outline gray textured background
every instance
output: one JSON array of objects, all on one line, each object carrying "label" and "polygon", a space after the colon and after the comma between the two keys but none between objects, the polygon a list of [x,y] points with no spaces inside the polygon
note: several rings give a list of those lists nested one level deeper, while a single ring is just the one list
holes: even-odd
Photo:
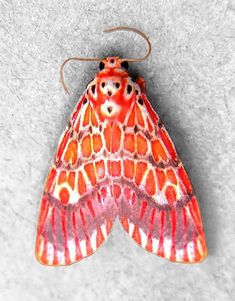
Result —
[{"label": "gray textured background", "polygon": [[[235,297],[235,167],[235,121],[235,90],[233,85],[235,65],[233,54],[234,48],[235,0],[203,0],[111,1],[94,0],[86,1],[54,1],[0,0],[0,163],[0,301],[21,300],[27,301],[50,300],[179,300],[201,300],[230,300]],[[91,257],[69,267],[51,268],[42,266],[34,259],[34,246],[38,208],[45,178],[60,135],[79,96],[98,68],[96,63],[71,63],[66,69],[67,82],[73,92],[69,97],[65,95],[59,82],[59,68],[64,59],[70,56],[104,56],[116,54],[125,56],[140,55],[145,51],[145,46],[140,38],[130,33],[102,34],[102,28],[115,25],[129,25],[142,30],[150,37],[153,47],[152,56],[145,62],[132,65],[132,71],[146,77],[149,98],[168,129],[188,171],[198,196],[205,227],[209,251],[209,256],[202,264],[190,265],[173,264],[146,252],[134,244],[117,223],[107,243]]]}]

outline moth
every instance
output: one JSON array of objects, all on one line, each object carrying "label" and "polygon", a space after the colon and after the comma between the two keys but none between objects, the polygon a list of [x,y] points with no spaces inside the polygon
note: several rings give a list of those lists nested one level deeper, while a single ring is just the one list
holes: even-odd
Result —
[{"label": "moth", "polygon": [[94,253],[106,240],[117,216],[124,229],[137,244],[148,251],[173,262],[194,263],[202,261],[207,255],[207,248],[198,203],[188,176],[165,127],[152,107],[146,95],[145,82],[143,78],[132,79],[128,71],[128,62],[140,62],[147,58],[151,51],[151,45],[146,35],[136,29],[125,27],[115,27],[107,30],[109,32],[119,30],[129,30],[138,34],[148,43],[148,51],[144,57],[124,59],[119,57],[95,58],[71,58],[66,60],[61,68],[61,79],[66,92],[67,88],[64,82],[63,69],[66,63],[71,60],[99,61],[100,70],[88,85],[75,108],[60,141],[46,180],[41,202],[36,239],[36,257],[41,264],[56,266],[72,264]]}]

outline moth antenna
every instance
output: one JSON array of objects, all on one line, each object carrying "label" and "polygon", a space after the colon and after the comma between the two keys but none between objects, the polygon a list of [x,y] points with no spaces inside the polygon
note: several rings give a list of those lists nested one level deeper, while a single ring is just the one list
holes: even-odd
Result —
[{"label": "moth antenna", "polygon": [[[114,27],[108,28],[103,31],[106,33],[108,33],[116,31],[129,31],[134,32],[141,36],[146,42],[148,46],[147,52],[146,53],[143,57],[139,58],[127,58],[121,59],[121,61],[136,62],[141,62],[147,59],[151,53],[152,47],[150,41],[146,35],[142,32],[141,31],[134,28],[122,26],[117,26],[119,27]],[[72,57],[67,59],[63,62],[63,63],[60,68],[60,80],[65,91],[65,92],[69,94],[68,88],[67,87],[65,83],[64,76],[64,68],[66,64],[70,61],[74,60],[81,61],[95,61],[99,62],[103,60],[103,58],[99,58],[93,57],[95,58],[77,57]]]},{"label": "moth antenna", "polygon": [[60,80],[65,91],[65,92],[69,94],[68,88],[67,87],[65,83],[64,76],[64,68],[66,64],[70,61],[74,60],[81,61],[95,61],[99,62],[103,60],[102,58],[90,58],[76,57],[72,57],[67,59],[63,62],[63,63],[60,68]]},{"label": "moth antenna", "polygon": [[141,62],[147,59],[151,53],[152,49],[152,47],[151,43],[149,39],[144,33],[137,29],[129,27],[123,26],[117,26],[119,27],[114,27],[108,28],[103,31],[106,33],[108,33],[116,31],[129,31],[137,33],[140,36],[144,39],[147,44],[148,48],[146,53],[143,57],[139,58],[126,58],[122,59],[122,61],[137,62]]}]

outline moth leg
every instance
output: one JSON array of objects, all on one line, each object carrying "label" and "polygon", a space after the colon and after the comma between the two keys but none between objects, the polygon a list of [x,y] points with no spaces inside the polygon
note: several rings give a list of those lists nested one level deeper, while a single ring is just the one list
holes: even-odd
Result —
[{"label": "moth leg", "polygon": [[146,93],[146,83],[144,78],[142,77],[138,77],[136,80],[136,82],[139,86],[141,90],[142,93]]}]

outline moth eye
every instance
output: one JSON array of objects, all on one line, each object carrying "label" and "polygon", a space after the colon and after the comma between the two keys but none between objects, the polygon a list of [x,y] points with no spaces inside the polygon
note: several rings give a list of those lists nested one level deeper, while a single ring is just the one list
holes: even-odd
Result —
[{"label": "moth eye", "polygon": [[106,65],[102,62],[100,62],[99,67],[100,70],[103,70],[105,66]]},{"label": "moth eye", "polygon": [[127,92],[129,95],[132,91],[132,86],[128,84],[127,87]]},{"label": "moth eye", "polygon": [[122,63],[121,61],[121,67],[122,67],[127,70],[129,65],[128,66],[128,62],[127,61],[123,61]]},{"label": "moth eye", "polygon": [[105,86],[105,82],[102,82],[101,85],[102,88],[106,87]]},{"label": "moth eye", "polygon": [[118,83],[115,83],[116,88],[119,88],[120,87],[120,83],[116,82]]}]

